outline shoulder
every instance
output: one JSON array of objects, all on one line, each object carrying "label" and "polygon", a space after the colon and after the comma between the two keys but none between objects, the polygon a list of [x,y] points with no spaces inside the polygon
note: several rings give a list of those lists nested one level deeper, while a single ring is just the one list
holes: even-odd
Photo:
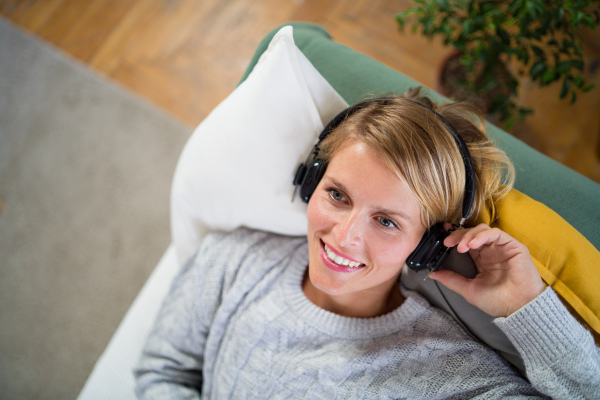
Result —
[{"label": "shoulder", "polygon": [[235,260],[240,260],[246,257],[253,256],[258,256],[271,258],[285,255],[297,248],[307,241],[305,237],[297,237],[285,236],[263,231],[254,230],[245,228],[240,228],[234,231],[223,233],[215,233],[207,235],[201,244],[195,257]]},{"label": "shoulder", "polygon": [[252,271],[251,274],[263,274],[268,270],[281,263],[285,259],[298,254],[306,243],[306,237],[297,237],[285,236],[262,231],[241,228],[234,231],[225,233],[214,233],[205,237],[193,258],[192,262],[196,269],[208,274],[220,276],[226,280],[237,276],[240,271]]}]

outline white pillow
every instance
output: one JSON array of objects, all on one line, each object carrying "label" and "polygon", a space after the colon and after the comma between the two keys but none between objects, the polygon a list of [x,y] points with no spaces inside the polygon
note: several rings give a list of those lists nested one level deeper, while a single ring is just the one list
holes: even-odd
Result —
[{"label": "white pillow", "polygon": [[292,26],[286,26],[277,33],[247,79],[234,90],[197,128],[184,148],[176,169],[171,194],[171,224],[173,240],[180,264],[191,255],[204,235],[210,231],[229,231],[242,226],[289,235],[306,235],[306,205],[297,198],[292,204],[293,178],[298,164],[304,161],[316,138],[323,128],[338,112],[347,107],[346,103],[294,44]]}]

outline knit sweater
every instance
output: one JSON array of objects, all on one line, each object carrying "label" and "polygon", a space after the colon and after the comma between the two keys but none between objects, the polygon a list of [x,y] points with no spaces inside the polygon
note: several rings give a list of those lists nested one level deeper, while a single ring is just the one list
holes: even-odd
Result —
[{"label": "knit sweater", "polygon": [[550,289],[508,318],[499,318],[494,322],[507,334],[525,360],[528,382],[490,348],[476,341],[450,316],[431,305],[417,293],[403,290],[405,302],[393,312],[375,318],[352,318],[340,316],[317,307],[306,298],[301,285],[308,263],[307,239],[285,237],[241,228],[233,233],[212,235],[205,238],[197,253],[182,269],[165,300],[135,372],[138,397],[146,399],[198,399],[246,399],[397,399],[480,398],[485,399],[526,396],[562,398],[600,398],[600,355],[591,336],[573,319]]}]

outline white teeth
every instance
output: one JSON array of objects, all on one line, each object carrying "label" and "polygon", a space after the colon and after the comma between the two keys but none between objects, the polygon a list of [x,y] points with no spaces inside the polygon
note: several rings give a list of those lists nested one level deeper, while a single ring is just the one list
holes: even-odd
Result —
[{"label": "white teeth", "polygon": [[336,254],[334,253],[326,247],[325,247],[327,254],[328,258],[329,258],[333,261],[335,262]]},{"label": "white teeth", "polygon": [[363,264],[360,263],[351,261],[340,256],[335,253],[326,245],[325,244],[324,248],[329,259],[339,265],[348,266],[354,268],[359,266]]}]

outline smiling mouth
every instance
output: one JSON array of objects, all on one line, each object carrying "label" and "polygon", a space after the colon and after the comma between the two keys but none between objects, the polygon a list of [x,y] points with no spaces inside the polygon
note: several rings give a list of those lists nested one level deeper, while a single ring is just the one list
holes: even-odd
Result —
[{"label": "smiling mouth", "polygon": [[361,267],[366,265],[364,264],[350,260],[343,257],[337,254],[331,249],[323,242],[321,242],[324,250],[329,260],[338,265],[343,267],[356,268]]}]

